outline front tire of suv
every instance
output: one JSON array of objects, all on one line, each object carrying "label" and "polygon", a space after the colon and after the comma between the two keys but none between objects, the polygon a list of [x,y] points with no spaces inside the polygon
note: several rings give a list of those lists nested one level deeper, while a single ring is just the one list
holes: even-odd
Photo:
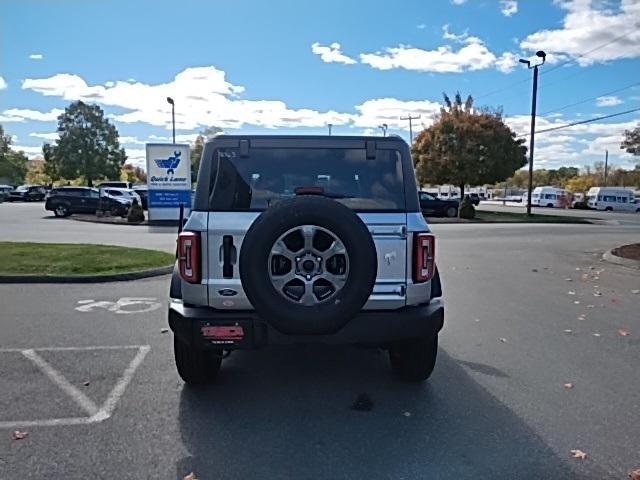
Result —
[{"label": "front tire of suv", "polygon": [[389,351],[389,356],[392,369],[395,375],[404,381],[415,382],[423,381],[428,379],[432,373],[435,367],[438,347],[438,336],[431,338],[422,338],[399,341],[392,345]]},{"label": "front tire of suv", "polygon": [[174,336],[174,353],[177,370],[180,376],[185,383],[193,385],[201,385],[209,383],[213,381],[217,375],[221,367],[222,353],[216,350],[202,350],[189,346]]}]

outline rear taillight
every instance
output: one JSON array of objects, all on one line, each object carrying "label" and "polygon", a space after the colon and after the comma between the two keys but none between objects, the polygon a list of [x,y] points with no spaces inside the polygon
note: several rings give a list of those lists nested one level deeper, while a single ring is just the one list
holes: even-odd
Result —
[{"label": "rear taillight", "polygon": [[180,276],[185,281],[189,283],[199,283],[201,280],[200,257],[201,259],[200,242],[200,234],[196,232],[190,232],[186,231],[180,233],[178,239],[178,255]]},{"label": "rear taillight", "polygon": [[424,233],[415,233],[414,238],[413,265],[413,279],[414,283],[422,283],[428,281],[433,277],[435,270],[435,238],[432,234]]}]

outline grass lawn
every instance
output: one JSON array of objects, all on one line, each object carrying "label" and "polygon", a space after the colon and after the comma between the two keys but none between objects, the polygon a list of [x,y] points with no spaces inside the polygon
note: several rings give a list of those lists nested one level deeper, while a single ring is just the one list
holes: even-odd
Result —
[{"label": "grass lawn", "polygon": [[530,218],[524,213],[499,212],[487,211],[482,211],[476,210],[476,219],[482,222],[510,222],[533,223],[557,223],[580,224],[591,223],[582,218],[569,216],[533,214]]},{"label": "grass lawn", "polygon": [[0,275],[92,275],[124,273],[172,265],[175,260],[174,255],[159,251],[103,245],[40,243],[0,242]]}]

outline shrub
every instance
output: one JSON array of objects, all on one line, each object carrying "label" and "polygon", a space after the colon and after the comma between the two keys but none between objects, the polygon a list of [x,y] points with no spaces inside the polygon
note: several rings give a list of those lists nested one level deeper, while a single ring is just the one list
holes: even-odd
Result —
[{"label": "shrub", "polygon": [[137,199],[134,199],[128,211],[127,218],[128,223],[142,223],[145,219],[144,212],[142,208],[138,203]]},{"label": "shrub", "polygon": [[465,196],[459,207],[459,217],[465,219],[471,219],[475,218],[475,209],[468,194]]}]

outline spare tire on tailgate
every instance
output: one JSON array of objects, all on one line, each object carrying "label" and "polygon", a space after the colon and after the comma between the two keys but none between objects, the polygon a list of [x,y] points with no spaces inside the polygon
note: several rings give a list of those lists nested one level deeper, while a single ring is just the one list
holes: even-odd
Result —
[{"label": "spare tire on tailgate", "polygon": [[296,335],[335,333],[359,312],[371,294],[377,276],[377,255],[374,243],[367,227],[353,211],[335,200],[319,196],[305,195],[279,202],[262,213],[249,229],[242,243],[239,263],[241,280],[245,293],[259,315],[281,333]]}]

